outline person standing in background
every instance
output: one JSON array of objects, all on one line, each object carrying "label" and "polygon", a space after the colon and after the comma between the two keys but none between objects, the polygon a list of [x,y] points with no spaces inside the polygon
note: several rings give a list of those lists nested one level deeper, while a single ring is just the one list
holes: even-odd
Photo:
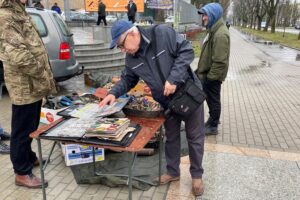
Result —
[{"label": "person standing in background", "polygon": [[130,21],[132,21],[132,23],[135,23],[135,16],[137,11],[137,7],[135,3],[134,4],[133,0],[129,0],[129,2],[127,6],[126,7],[128,12],[127,13],[129,22]]},{"label": "person standing in background", "polygon": [[98,11],[98,16],[97,25],[99,26],[102,20],[103,20],[105,26],[107,26],[106,17],[106,5],[101,1],[103,0],[99,0]]},{"label": "person standing in background", "polygon": [[230,45],[230,37],[228,29],[225,24],[222,18],[223,14],[223,9],[220,4],[216,3],[209,3],[199,10],[198,13],[202,15],[203,24],[207,29],[207,34],[203,42],[202,49],[196,73],[203,84],[203,88],[207,96],[206,102],[207,102],[209,110],[209,117],[205,124],[205,135],[218,135],[218,127],[221,111],[221,84],[225,79],[227,75],[229,63]]},{"label": "person standing in background", "polygon": [[44,9],[44,7],[41,3],[40,0],[38,0],[34,5],[35,8],[39,8]]},{"label": "person standing in background", "polygon": [[230,28],[230,24],[229,21],[226,21],[226,25],[228,29]]},{"label": "person standing in background", "polygon": [[60,8],[56,2],[55,2],[53,6],[52,5],[51,10],[55,11],[59,14],[61,15],[62,13]]},{"label": "person standing in background", "polygon": [[[0,0],[0,58],[3,62],[5,83],[12,103],[12,112],[10,150],[10,156],[15,175],[15,185],[31,188],[38,188],[42,187],[42,183],[41,179],[35,176],[32,172],[33,167],[41,164],[37,158],[36,153],[31,149],[32,138],[29,137],[30,133],[34,132],[39,126],[42,98],[48,95],[56,93],[56,89],[48,58],[47,52],[38,32],[33,23],[30,16],[26,13],[25,8],[26,0]],[[45,181],[45,187],[49,183]]]}]

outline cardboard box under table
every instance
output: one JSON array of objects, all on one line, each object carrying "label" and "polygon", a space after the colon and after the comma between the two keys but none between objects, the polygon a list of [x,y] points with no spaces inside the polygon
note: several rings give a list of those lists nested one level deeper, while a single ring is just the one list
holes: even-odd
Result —
[{"label": "cardboard box under table", "polygon": [[[151,138],[155,136],[155,134],[159,129],[159,156],[158,177],[160,177],[161,173],[162,144],[162,126],[164,122],[164,117],[150,118],[132,117],[128,117],[132,123],[139,124],[141,128],[132,141],[129,145],[125,147],[119,146],[99,145],[95,142],[82,141],[80,142],[73,142],[81,145],[85,145],[92,146],[93,155],[94,171],[95,175],[102,176],[108,176],[110,175],[123,177],[127,177],[128,179],[129,199],[132,200],[132,179],[136,180],[148,183],[148,184],[155,185],[154,183],[145,181],[134,176],[132,172],[134,171],[134,162],[137,155],[137,152],[144,148]],[[128,175],[120,174],[103,174],[96,172],[95,161],[95,147],[100,148],[106,149],[110,149],[116,151],[123,151],[128,153]],[[49,160],[55,145],[57,141],[64,142],[64,138],[59,138],[51,139],[51,137],[45,138],[41,137],[44,132],[55,126],[60,123],[64,119],[60,119],[48,125],[40,128],[36,132],[31,133],[30,137],[37,140],[38,148],[38,154],[40,162],[42,161],[42,150],[41,139],[53,140],[56,141],[51,149],[48,159]],[[44,174],[45,166],[40,165],[41,180],[44,182]],[[43,199],[46,200],[46,190],[44,185],[42,185],[43,195]],[[161,181],[159,179],[158,183]]]},{"label": "cardboard box under table", "polygon": [[[88,163],[92,163],[93,161],[93,147],[91,146],[76,144],[61,144],[63,155],[64,153],[64,158],[66,165],[66,166],[70,166]],[[97,148],[96,146],[95,151],[95,162],[99,161],[103,161],[105,158],[104,153],[104,149],[102,148]]]}]

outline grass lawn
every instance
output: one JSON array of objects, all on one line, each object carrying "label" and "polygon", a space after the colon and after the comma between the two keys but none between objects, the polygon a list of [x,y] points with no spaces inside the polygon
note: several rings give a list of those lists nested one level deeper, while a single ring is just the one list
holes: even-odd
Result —
[{"label": "grass lawn", "polygon": [[250,33],[263,39],[272,41],[276,43],[281,44],[286,46],[295,48],[300,49],[300,40],[298,40],[298,34],[285,33],[285,37],[283,37],[283,33],[281,32],[277,32],[273,34],[269,32],[254,30],[246,28],[239,28],[238,26],[238,29],[242,30],[242,31]]},{"label": "grass lawn", "polygon": [[195,57],[199,57],[201,52],[200,41],[192,41],[192,45],[194,50]]},{"label": "grass lawn", "polygon": [[194,48],[195,57],[199,57],[201,52],[201,42],[203,41],[203,37],[204,38],[206,33],[203,31],[204,32],[199,32],[192,36],[193,37],[188,37],[187,39],[192,42],[193,50]]}]

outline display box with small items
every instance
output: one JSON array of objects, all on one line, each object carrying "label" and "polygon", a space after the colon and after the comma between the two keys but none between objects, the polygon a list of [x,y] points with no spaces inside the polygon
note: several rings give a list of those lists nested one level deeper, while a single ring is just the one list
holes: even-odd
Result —
[{"label": "display box with small items", "polygon": [[161,115],[161,111],[162,109],[159,103],[154,100],[152,96],[151,89],[141,80],[135,87],[128,92],[130,99],[128,103],[124,108],[123,110],[125,114],[130,116],[147,117],[151,118],[156,117]]}]

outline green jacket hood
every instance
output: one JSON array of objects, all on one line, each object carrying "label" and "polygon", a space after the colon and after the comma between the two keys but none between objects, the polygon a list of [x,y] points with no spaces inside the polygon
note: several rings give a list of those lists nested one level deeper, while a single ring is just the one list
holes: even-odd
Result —
[{"label": "green jacket hood", "polygon": [[221,17],[220,19],[216,21],[214,25],[209,29],[208,28],[208,32],[213,33],[217,31],[222,24],[224,24],[224,21]]}]

